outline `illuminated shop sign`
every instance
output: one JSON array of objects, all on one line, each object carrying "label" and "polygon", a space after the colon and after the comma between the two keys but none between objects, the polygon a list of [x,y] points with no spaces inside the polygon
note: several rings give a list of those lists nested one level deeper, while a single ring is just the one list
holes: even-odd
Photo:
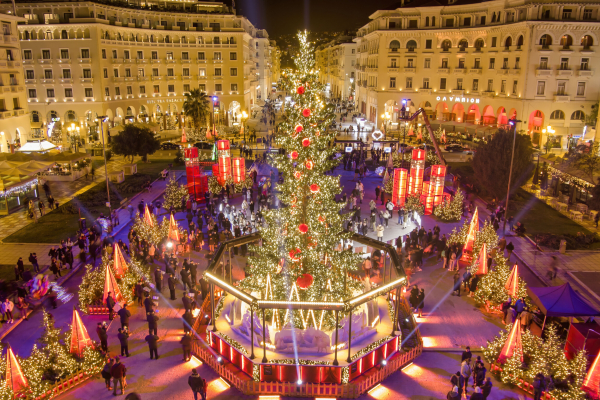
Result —
[{"label": "illuminated shop sign", "polygon": [[452,101],[462,103],[471,103],[478,104],[481,100],[478,98],[458,97],[452,96],[445,97],[447,96],[440,97],[442,96],[437,96],[436,99],[438,101]]}]

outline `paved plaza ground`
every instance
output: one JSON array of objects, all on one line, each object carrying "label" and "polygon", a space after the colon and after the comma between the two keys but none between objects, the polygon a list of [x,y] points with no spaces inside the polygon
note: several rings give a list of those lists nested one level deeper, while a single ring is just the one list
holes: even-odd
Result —
[{"label": "paved plaza ground", "polygon": [[[467,296],[451,297],[452,274],[443,269],[433,256],[424,261],[423,271],[414,274],[410,281],[424,288],[426,294],[423,318],[417,319],[424,339],[425,351],[411,366],[388,377],[375,393],[362,395],[360,399],[445,399],[450,386],[449,377],[459,369],[460,355],[465,346],[470,345],[474,351],[496,335],[503,325],[498,317],[487,315]],[[196,360],[183,362],[179,340],[183,334],[181,293],[183,288],[179,286],[175,302],[163,296],[159,302],[159,360],[150,360],[144,337],[148,334],[144,310],[132,305],[130,349],[131,357],[123,359],[128,369],[127,392],[135,391],[141,394],[143,400],[160,399],[193,399],[187,383],[191,368],[198,367],[200,374],[208,381],[208,399],[244,399],[258,396],[244,396],[234,389],[224,386],[212,369]],[[592,301],[600,302],[578,282],[589,282],[585,274],[592,274],[595,279],[600,275],[600,252],[570,252],[565,255],[550,252],[536,253],[533,246],[525,238],[509,237],[516,247],[514,260],[520,262],[524,279],[533,286],[570,282]],[[38,310],[6,336],[2,341],[9,342],[17,354],[26,356],[41,333],[41,311]],[[103,379],[95,378],[57,399],[106,399],[114,397],[104,387]],[[83,275],[82,269],[63,286],[75,295],[72,300],[51,311],[55,318],[57,327],[66,328],[70,321],[73,305],[77,305],[77,291]],[[4,244],[0,247],[1,263],[14,263],[20,255],[26,259],[31,250],[46,255],[49,245],[28,245]],[[367,216],[370,201],[375,195],[375,187],[381,184],[382,178],[371,171],[363,181],[365,185],[365,196],[361,208],[363,218]],[[517,399],[524,393],[508,388],[495,380],[490,400]],[[403,230],[394,218],[384,233],[384,241],[392,240],[412,230],[412,225]],[[463,223],[440,223],[429,215],[423,218],[423,226],[428,230],[437,224],[446,235]],[[134,199],[134,206],[141,200],[150,201],[161,196],[165,183],[160,181],[154,184],[150,193],[144,192]],[[559,275],[556,281],[550,282],[544,277],[551,254],[559,257]],[[354,187],[354,173],[338,167],[335,173],[341,176],[342,189],[349,194]],[[112,355],[118,354],[119,347],[116,335],[120,323],[117,318],[109,328],[109,347]],[[116,238],[126,241],[129,224],[127,212],[121,210],[121,224],[116,230]],[[82,315],[82,319],[93,339],[97,339],[95,326],[103,317]],[[206,269],[208,262],[205,251],[191,253],[191,258],[199,263],[198,274]],[[183,213],[176,213],[176,219],[187,228],[187,222]],[[484,204],[478,201],[481,219],[486,217]],[[236,205],[242,203],[239,195],[231,201]],[[600,287],[588,284],[591,291],[599,291]],[[234,263],[241,264],[244,260],[238,255]]]}]

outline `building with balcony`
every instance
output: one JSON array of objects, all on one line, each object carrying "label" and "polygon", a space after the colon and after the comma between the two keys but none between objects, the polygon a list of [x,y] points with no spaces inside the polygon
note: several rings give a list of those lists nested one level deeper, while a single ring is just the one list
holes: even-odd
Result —
[{"label": "building with balcony", "polygon": [[0,13],[0,22],[2,26],[2,31],[0,35],[0,77],[0,152],[10,152],[14,146],[27,141],[30,125],[25,86],[21,61],[21,54],[17,23],[24,22],[24,19],[5,13]]},{"label": "building with balcony", "polygon": [[352,37],[348,36],[341,36],[328,43],[319,47],[315,52],[316,66],[319,70],[321,83],[325,86],[326,96],[333,99],[341,99],[345,100],[353,98],[354,94],[356,69],[355,71],[355,65],[357,58],[357,44],[353,42]]},{"label": "building with balcony", "polygon": [[[120,3],[83,1],[77,2],[34,1],[16,3],[16,11],[24,23],[18,26],[26,88],[34,134],[40,135],[51,122],[56,126],[76,124],[86,128],[92,137],[97,134],[96,115],[107,115],[110,126],[128,122],[158,122],[167,130],[187,123],[181,114],[185,95],[196,87],[219,100],[217,116],[231,125],[240,121],[241,110],[249,111],[266,92],[260,79],[270,80],[272,64],[269,54],[272,50],[266,31],[257,29],[245,18],[221,2],[173,2],[147,3],[145,7],[125,6]],[[7,12],[9,5],[2,5],[0,9]]]},{"label": "building with balcony", "polygon": [[[357,82],[356,104],[358,108],[371,121],[380,125],[379,116],[386,112],[392,115],[392,124],[397,120],[397,113],[404,99],[412,110],[422,107],[432,119],[502,127],[513,117],[522,121],[516,127],[531,134],[533,143],[537,145],[547,140],[542,131],[551,125],[554,135],[549,139],[566,148],[565,135],[582,135],[586,120],[599,100],[600,80],[593,78],[599,61],[600,4],[593,1],[583,1],[575,4],[563,1],[540,2],[521,0],[473,2],[469,0],[418,0],[413,2],[402,2],[392,9],[377,11],[370,16],[370,22],[360,28],[355,41],[358,47],[356,64]],[[592,127],[596,121],[587,121]]]}]

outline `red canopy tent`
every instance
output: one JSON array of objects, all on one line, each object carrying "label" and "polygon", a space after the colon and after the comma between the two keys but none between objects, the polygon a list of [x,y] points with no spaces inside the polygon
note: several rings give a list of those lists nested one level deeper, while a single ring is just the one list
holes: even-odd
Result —
[{"label": "red canopy tent", "polygon": [[147,205],[145,205],[144,218],[145,223],[149,225],[149,226],[153,226],[154,225],[149,209]]},{"label": "red canopy tent", "polygon": [[115,243],[114,248],[114,266],[116,274],[119,278],[123,276],[125,272],[127,272],[128,267],[118,243]]},{"label": "red canopy tent", "polygon": [[472,258],[473,247],[476,233],[479,232],[478,210],[476,206],[470,225],[468,232],[466,241],[464,245],[463,252],[461,258],[462,261],[470,261]]},{"label": "red canopy tent", "polygon": [[81,358],[83,355],[83,351],[86,347],[94,345],[75,307],[75,305],[73,308],[72,329],[70,351],[70,353],[75,354]]},{"label": "red canopy tent", "polygon": [[6,385],[14,391],[15,393],[20,391],[28,386],[28,382],[24,375],[16,357],[9,344],[8,346],[6,356]]},{"label": "red canopy tent", "polygon": [[522,352],[521,329],[521,325],[517,320],[513,325],[505,343],[500,354],[498,358],[498,364],[504,364],[509,358],[513,356],[515,349],[520,349]]},{"label": "red canopy tent", "polygon": [[476,275],[483,275],[487,274],[489,269],[488,267],[487,246],[485,242],[484,242],[480,251],[478,261],[478,269]]},{"label": "red canopy tent", "polygon": [[170,223],[168,235],[169,239],[179,242],[180,240],[179,232],[177,224],[174,218],[173,214],[171,214],[170,219]]},{"label": "red canopy tent", "polygon": [[124,299],[117,284],[116,280],[111,269],[108,265],[106,268],[105,282],[102,302],[105,303],[109,292],[112,292],[115,301],[123,301]]},{"label": "red canopy tent", "polygon": [[515,263],[515,264],[511,273],[505,285],[505,287],[508,292],[508,293],[513,299],[518,296],[519,282],[518,264]]}]

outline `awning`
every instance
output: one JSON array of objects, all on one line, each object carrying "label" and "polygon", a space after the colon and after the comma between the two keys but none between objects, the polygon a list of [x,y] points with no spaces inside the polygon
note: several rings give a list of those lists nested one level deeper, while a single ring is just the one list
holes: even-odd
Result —
[{"label": "awning", "polygon": [[45,140],[28,140],[25,144],[20,147],[17,151],[24,153],[46,152],[57,147],[55,145]]},{"label": "awning", "polygon": [[563,285],[550,287],[528,287],[532,300],[544,313],[548,317],[572,317],[595,316],[600,315],[600,311],[592,306],[578,293],[574,291],[568,282]]}]

